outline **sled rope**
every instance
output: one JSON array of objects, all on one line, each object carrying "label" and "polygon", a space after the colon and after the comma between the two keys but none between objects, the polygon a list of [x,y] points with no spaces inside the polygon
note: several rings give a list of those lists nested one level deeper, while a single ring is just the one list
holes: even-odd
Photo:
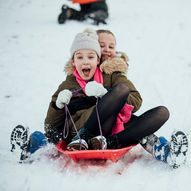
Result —
[{"label": "sled rope", "polygon": [[[70,113],[68,108],[66,104],[65,103],[65,107],[63,108],[65,108],[65,112],[66,116],[65,121],[63,132],[63,139],[66,139],[68,137],[69,131],[68,119],[68,115],[69,113],[69,117],[70,117],[76,131],[76,129],[77,129],[73,121]],[[73,90],[72,93],[72,94],[76,96],[77,95],[78,96],[79,95],[79,91],[85,88],[86,87],[82,88],[81,88],[77,90]]]},{"label": "sled rope", "polygon": [[[73,120],[71,115],[67,106],[67,104],[64,104],[65,106],[66,115],[68,113],[74,128],[76,132],[78,137],[80,140],[80,151],[81,149],[81,138],[79,134],[75,124]],[[65,121],[65,126],[67,122],[67,128],[68,126],[68,120],[66,117]],[[64,130],[63,130],[65,133],[66,125],[65,127],[64,125]],[[69,129],[68,127],[68,131],[69,133]],[[68,133],[67,132],[67,134],[68,134]]]},{"label": "sled rope", "polygon": [[68,114],[67,110],[67,106],[65,104],[65,112],[66,116],[65,121],[63,132],[63,139],[66,139],[68,137],[69,131],[68,119],[68,115],[66,114]]},{"label": "sled rope", "polygon": [[98,99],[97,97],[96,106],[96,111],[98,122],[100,133],[102,141],[101,144],[102,144],[102,148],[103,150],[103,145],[104,147],[103,142],[103,136],[101,126],[99,115],[98,108]]}]

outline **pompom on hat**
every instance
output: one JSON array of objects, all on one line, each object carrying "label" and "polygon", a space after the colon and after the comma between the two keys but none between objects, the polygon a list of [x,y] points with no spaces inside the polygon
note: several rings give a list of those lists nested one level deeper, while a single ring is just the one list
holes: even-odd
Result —
[{"label": "pompom on hat", "polygon": [[84,32],[80,33],[77,34],[74,39],[72,45],[70,49],[71,57],[73,57],[74,53],[79,50],[84,49],[90,49],[95,51],[100,58],[101,56],[101,50],[100,45],[98,41],[98,36],[95,31],[90,29],[86,29]]}]

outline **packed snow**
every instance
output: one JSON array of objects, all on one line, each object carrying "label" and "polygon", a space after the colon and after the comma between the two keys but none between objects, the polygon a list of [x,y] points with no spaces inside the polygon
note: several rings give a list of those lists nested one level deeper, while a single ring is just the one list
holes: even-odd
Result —
[{"label": "packed snow", "polygon": [[57,17],[60,12],[61,6],[65,3],[79,9],[78,5],[72,5],[70,1],[62,0],[58,1],[44,0],[8,0],[4,1],[0,0],[0,88],[0,128],[0,191],[36,191],[44,190],[48,191],[73,190],[109,191],[113,190],[154,191],[166,190],[183,191],[191,190],[191,153],[189,149],[187,163],[178,169],[173,170],[165,164],[156,160],[138,145],[116,163],[95,161],[83,161],[76,163],[65,156],[57,157],[57,151],[52,145],[40,150],[33,155],[34,162],[29,164],[19,164],[19,151],[14,153],[10,152],[10,133],[17,124],[28,126],[31,132],[38,130],[43,131],[43,124],[51,97],[58,86],[65,78],[63,70],[65,64],[69,58],[69,50],[74,36],[86,28],[100,29],[104,28],[113,31],[117,39],[117,49],[126,52],[129,58],[129,69],[128,76],[140,92],[143,98],[142,108],[135,114],[140,115],[145,111],[159,105],[165,105],[170,110],[170,118],[167,122],[156,134],[170,139],[171,133],[175,130],[181,130],[187,132],[190,142],[191,124],[191,34],[191,14],[190,10],[191,4],[190,0],[133,0],[107,0],[110,14],[107,25],[91,26],[91,21],[83,22],[69,21],[62,25],[57,24]]}]

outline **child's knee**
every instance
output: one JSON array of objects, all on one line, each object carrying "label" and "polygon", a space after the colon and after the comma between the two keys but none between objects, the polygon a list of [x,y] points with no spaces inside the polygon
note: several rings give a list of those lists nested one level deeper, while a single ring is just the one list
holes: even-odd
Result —
[{"label": "child's knee", "polygon": [[125,94],[129,94],[130,90],[128,86],[127,85],[123,83],[120,83],[115,86],[115,91]]},{"label": "child's knee", "polygon": [[166,121],[169,119],[170,114],[168,109],[164,106],[158,106],[157,109],[158,112],[161,117]]}]

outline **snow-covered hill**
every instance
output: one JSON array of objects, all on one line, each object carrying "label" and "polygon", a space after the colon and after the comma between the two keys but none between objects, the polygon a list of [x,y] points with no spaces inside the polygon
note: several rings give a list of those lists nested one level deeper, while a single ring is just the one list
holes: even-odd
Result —
[{"label": "snow-covered hill", "polygon": [[[155,106],[164,105],[168,107],[171,115],[169,120],[156,134],[169,138],[171,133],[175,129],[180,129],[190,134],[191,98],[191,22],[190,1],[186,0],[133,0],[108,0],[110,15],[107,25],[94,26],[87,22],[82,23],[71,21],[63,25],[57,25],[57,17],[60,12],[61,5],[65,3],[72,5],[69,1],[34,0],[0,1],[0,123],[0,191],[36,191],[44,190],[48,191],[71,190],[101,190],[105,191],[118,190],[129,190],[138,191],[142,190],[155,191],[163,190],[186,191],[191,189],[190,177],[191,173],[191,152],[189,151],[187,164],[176,170],[172,170],[167,166],[155,160],[139,146],[135,148],[117,163],[107,162],[103,164],[98,163],[82,162],[76,164],[67,158],[51,159],[45,155],[55,152],[53,148],[48,148],[35,154],[36,158],[42,158],[31,164],[18,164],[18,153],[14,154],[10,152],[10,146],[9,139],[11,130],[18,124],[28,125],[31,131],[38,130],[43,131],[43,124],[50,99],[60,82],[64,80],[65,76],[63,72],[64,65],[69,58],[69,49],[73,38],[77,32],[82,32],[87,26],[95,29],[102,28],[110,29],[117,36],[117,49],[127,53],[130,60],[129,77],[141,93],[144,101],[142,107],[137,115]],[[78,8],[78,4],[73,6]]]}]

